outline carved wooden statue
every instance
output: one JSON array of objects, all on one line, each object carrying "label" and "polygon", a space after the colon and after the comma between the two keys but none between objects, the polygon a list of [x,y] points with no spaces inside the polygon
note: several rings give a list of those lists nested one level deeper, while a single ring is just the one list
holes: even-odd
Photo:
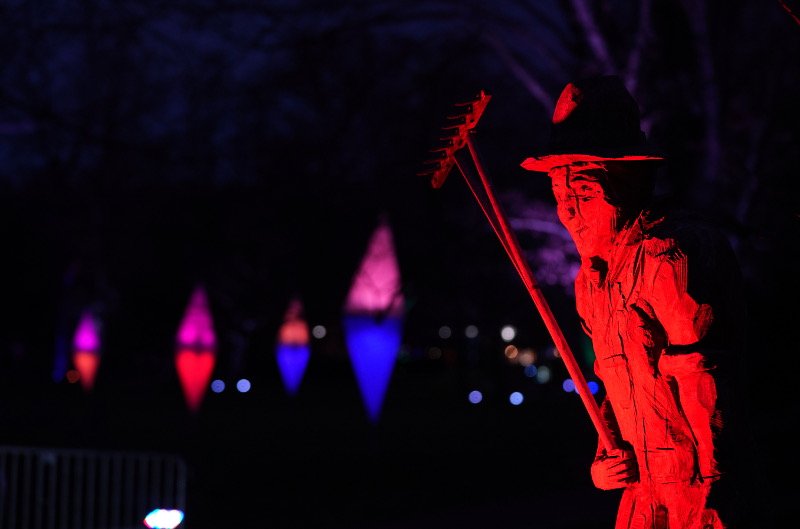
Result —
[{"label": "carved wooden statue", "polygon": [[606,391],[600,410],[613,436],[615,447],[609,450],[600,443],[591,470],[592,481],[600,490],[623,489],[615,529],[719,529],[728,526],[722,510],[714,502],[713,488],[727,479],[727,460],[721,459],[718,442],[726,427],[728,365],[733,365],[742,315],[740,275],[735,256],[723,235],[696,217],[659,210],[653,195],[655,170],[663,159],[650,150],[640,126],[639,107],[617,76],[599,76],[568,84],[561,93],[553,115],[550,149],[544,154],[525,159],[523,168],[550,175],[559,218],[574,240],[582,262],[575,283],[576,306],[585,331],[591,338],[596,358],[594,368]]}]

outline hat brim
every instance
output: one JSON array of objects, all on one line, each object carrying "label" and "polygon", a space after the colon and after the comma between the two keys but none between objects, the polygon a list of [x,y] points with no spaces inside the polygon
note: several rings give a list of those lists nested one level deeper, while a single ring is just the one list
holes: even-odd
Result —
[{"label": "hat brim", "polygon": [[585,154],[549,154],[551,155],[536,156],[530,157],[524,160],[520,165],[526,170],[538,172],[548,172],[554,167],[568,165],[579,162],[625,161],[664,161],[663,157],[651,155],[604,156]]}]

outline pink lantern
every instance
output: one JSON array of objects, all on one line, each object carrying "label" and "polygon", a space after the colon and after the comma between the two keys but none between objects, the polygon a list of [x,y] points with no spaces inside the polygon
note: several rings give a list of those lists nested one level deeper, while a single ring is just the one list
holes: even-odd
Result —
[{"label": "pink lantern", "polygon": [[93,389],[96,375],[100,359],[100,346],[99,325],[94,315],[88,310],[83,312],[73,337],[73,349],[72,360],[73,364],[80,375],[80,382],[84,390],[88,392]]},{"label": "pink lantern", "polygon": [[401,344],[402,328],[402,318],[404,314],[404,297],[402,293],[399,268],[395,253],[393,236],[387,221],[383,220],[374,231],[357,272],[354,277],[345,305],[344,326],[346,342],[351,361],[370,420],[377,422]]},{"label": "pink lantern", "polygon": [[197,286],[191,296],[176,336],[176,347],[175,364],[187,406],[192,413],[198,411],[204,397],[215,366],[216,358],[216,339],[206,291],[202,286]]},{"label": "pink lantern", "polygon": [[308,326],[304,318],[302,303],[299,298],[294,298],[290,302],[284,317],[284,321],[279,330],[276,351],[276,359],[286,391],[292,396],[297,393],[310,357],[309,338]]}]

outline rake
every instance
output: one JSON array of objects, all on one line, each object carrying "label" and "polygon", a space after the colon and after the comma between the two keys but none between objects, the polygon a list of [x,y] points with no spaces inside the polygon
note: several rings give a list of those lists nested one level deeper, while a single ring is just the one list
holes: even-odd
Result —
[{"label": "rake", "polygon": [[[581,370],[527,262],[523,256],[516,238],[496,197],[478,156],[473,137],[478,122],[492,96],[482,90],[473,100],[456,104],[456,114],[448,116],[443,129],[447,134],[440,138],[441,146],[432,150],[432,157],[425,162],[426,167],[417,175],[429,177],[433,188],[440,189],[455,165],[458,169],[527,289],[559,353],[598,434],[600,441],[607,451],[615,448],[610,431],[603,420],[597,403],[591,393]],[[463,154],[466,146],[468,155]]]}]

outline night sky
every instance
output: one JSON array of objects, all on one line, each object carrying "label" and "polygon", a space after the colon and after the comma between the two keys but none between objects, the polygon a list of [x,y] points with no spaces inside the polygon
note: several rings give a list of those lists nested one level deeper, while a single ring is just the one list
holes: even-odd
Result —
[{"label": "night sky", "polygon": [[[457,171],[437,190],[420,174],[455,108],[484,90],[492,97],[474,135],[484,164],[532,269],[589,380],[593,355],[577,323],[570,283],[577,256],[556,217],[547,177],[521,169],[520,162],[546,145],[553,103],[566,82],[593,73],[619,73],[638,100],[647,137],[667,157],[657,188],[668,200],[707,215],[727,234],[741,263],[749,314],[746,397],[758,446],[752,457],[760,472],[757,501],[775,524],[789,519],[798,468],[792,453],[798,416],[796,342],[799,215],[797,97],[800,80],[800,6],[791,1],[383,1],[106,1],[0,2],[0,233],[4,248],[0,275],[0,446],[159,452],[182,456],[189,467],[185,527],[422,529],[431,527],[568,529],[612,526],[618,495],[594,490],[588,470],[598,439],[578,397],[560,387],[567,374],[522,283]],[[369,238],[382,218],[391,226],[405,299],[402,343],[378,421],[368,420],[345,345],[342,308]],[[214,377],[229,385],[222,394],[207,393],[198,413],[187,411],[174,365],[174,335],[195,286],[206,288],[218,340]],[[297,395],[286,394],[275,360],[275,339],[287,307],[294,297],[302,299],[308,324],[325,326],[327,334],[311,341],[311,359]],[[95,386],[89,393],[67,379],[71,335],[85,309],[101,321],[102,353]],[[536,365],[551,368],[552,380],[540,383],[504,356],[503,325],[516,327],[515,345],[537,351]],[[466,400],[473,388],[484,392],[479,406]],[[246,394],[232,389],[244,377],[253,384]],[[526,396],[518,407],[508,403],[513,390]],[[470,324],[480,331],[472,339],[464,334]]]}]

